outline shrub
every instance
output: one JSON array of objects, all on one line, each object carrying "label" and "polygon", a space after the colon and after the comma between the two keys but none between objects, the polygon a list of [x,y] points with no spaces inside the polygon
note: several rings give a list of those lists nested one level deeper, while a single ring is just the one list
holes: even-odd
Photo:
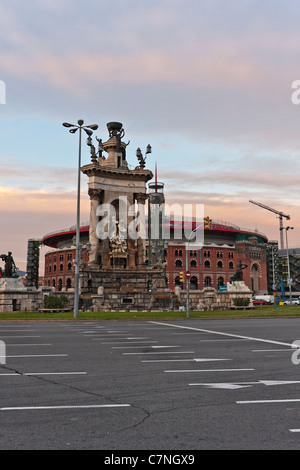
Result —
[{"label": "shrub", "polygon": [[235,306],[248,306],[250,302],[250,299],[248,298],[234,298],[233,301]]},{"label": "shrub", "polygon": [[62,295],[47,295],[45,296],[44,297],[44,308],[63,308],[67,305],[68,301],[68,299],[66,296]]}]

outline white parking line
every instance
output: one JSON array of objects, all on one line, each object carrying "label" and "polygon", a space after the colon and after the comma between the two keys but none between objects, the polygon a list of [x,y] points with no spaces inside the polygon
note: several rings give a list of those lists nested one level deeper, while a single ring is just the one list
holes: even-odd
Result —
[{"label": "white parking line", "polygon": [[290,348],[288,349],[283,348],[279,349],[268,349],[256,350],[252,350],[252,352],[273,352],[288,351],[292,352],[295,351],[295,348]]},{"label": "white parking line", "polygon": [[10,358],[20,358],[25,357],[23,358],[32,357],[65,357],[69,355],[65,354],[44,354],[46,355],[40,354],[42,355],[8,355],[5,357]]},{"label": "white parking line", "polygon": [[17,344],[8,344],[9,347],[14,346],[14,347],[19,346],[17,347],[22,346],[20,347],[25,346],[52,346],[52,343],[27,343],[21,344],[23,343],[19,343]]},{"label": "white parking line", "polygon": [[39,372],[21,373],[16,372],[12,373],[0,373],[0,377],[5,376],[13,376],[17,377],[24,376],[30,376],[49,375],[84,375],[88,373],[86,372]]},{"label": "white parking line", "polygon": [[246,368],[242,369],[242,368],[240,369],[202,369],[182,370],[166,370],[163,372],[170,373],[184,373],[203,372],[222,372],[241,371],[252,371],[256,369],[250,368]]},{"label": "white parking line", "polygon": [[182,354],[195,354],[195,352],[193,351],[187,351],[181,352],[183,351],[177,351],[173,353],[169,351],[168,352],[164,352],[160,351],[161,352],[137,352],[127,353],[123,353],[123,355],[154,355],[171,354],[177,354],[175,355]]},{"label": "white parking line", "polygon": [[40,335],[34,335],[36,336],[29,335],[25,335],[23,336],[19,335],[15,336],[11,335],[0,335],[0,338],[39,338],[42,336]]},{"label": "white parking line", "polygon": [[293,343],[289,343],[272,340],[265,339],[248,336],[238,335],[230,333],[226,333],[218,331],[202,329],[200,328],[192,327],[177,325],[171,325],[171,324],[152,321],[150,321],[150,323],[162,325],[166,325],[167,327],[180,328],[190,330],[205,332],[213,334],[221,335],[226,336],[243,339],[247,340],[263,342],[268,343],[281,345],[288,346],[294,348],[296,347]]},{"label": "white parking line", "polygon": [[102,344],[108,345],[115,344],[145,344],[152,343],[150,344],[157,343],[157,341],[131,341],[130,343],[127,341],[120,342],[116,341],[112,342],[103,342]]},{"label": "white parking line", "polygon": [[191,361],[199,362],[218,361],[222,361],[233,360],[231,359],[203,359],[193,358],[191,359],[161,359],[155,360],[157,359],[151,360],[143,360],[140,362],[193,362]]},{"label": "white parking line", "polygon": [[298,398],[296,399],[283,399],[265,400],[256,400],[242,401],[238,401],[235,403],[242,404],[253,404],[272,403],[281,403],[294,402],[298,402],[300,401],[300,397],[298,400]]},{"label": "white parking line", "polygon": [[72,409],[76,409],[83,408],[81,409],[96,408],[102,408],[123,407],[129,407],[132,405],[128,404],[111,404],[105,405],[101,404],[103,405],[73,405],[51,406],[39,406],[29,407],[31,406],[25,407],[6,407],[0,408],[0,411],[14,411],[35,410],[47,410]]},{"label": "white parking line", "polygon": [[149,348],[155,349],[170,348],[178,348],[181,346],[164,346],[152,345],[148,345],[146,346],[114,346],[110,349],[132,349]]}]

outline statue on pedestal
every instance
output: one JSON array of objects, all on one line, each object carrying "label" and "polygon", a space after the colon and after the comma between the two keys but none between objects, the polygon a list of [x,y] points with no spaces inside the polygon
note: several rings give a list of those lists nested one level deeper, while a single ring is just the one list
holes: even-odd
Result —
[{"label": "statue on pedestal", "polygon": [[12,251],[11,253],[9,250],[8,255],[2,254],[0,256],[1,259],[5,262],[4,275],[7,278],[14,277],[18,277],[18,275],[16,273],[16,269],[17,269],[13,258],[12,255]]},{"label": "statue on pedestal", "polygon": [[237,269],[235,275],[230,278],[230,282],[235,281],[243,281],[243,269],[247,268],[248,266],[248,265],[241,262],[241,260],[239,260],[237,265]]}]

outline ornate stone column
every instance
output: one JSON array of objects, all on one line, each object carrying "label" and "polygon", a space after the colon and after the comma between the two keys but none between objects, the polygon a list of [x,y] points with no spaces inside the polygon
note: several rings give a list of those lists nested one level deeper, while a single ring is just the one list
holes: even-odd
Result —
[{"label": "ornate stone column", "polygon": [[90,214],[89,237],[89,242],[91,246],[91,249],[89,253],[89,265],[98,265],[98,258],[99,240],[96,233],[96,227],[98,222],[98,218],[96,215],[96,210],[100,202],[103,192],[102,190],[94,188],[88,188],[88,194],[90,198]]}]

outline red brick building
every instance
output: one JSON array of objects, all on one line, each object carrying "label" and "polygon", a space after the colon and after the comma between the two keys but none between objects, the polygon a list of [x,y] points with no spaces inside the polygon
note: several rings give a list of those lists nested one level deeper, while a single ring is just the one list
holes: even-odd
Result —
[{"label": "red brick building", "polygon": [[[266,247],[267,239],[265,235],[242,229],[234,225],[227,225],[212,222],[210,230],[205,230],[204,237],[204,247],[200,250],[189,249],[188,258],[188,269],[191,273],[190,282],[190,288],[201,290],[205,287],[212,287],[217,289],[221,286],[226,286],[236,271],[238,260],[248,266],[243,269],[243,277],[247,286],[256,293],[267,293],[267,274]],[[75,228],[68,230],[56,232],[45,236],[43,240],[44,245],[49,246],[56,250],[45,254],[45,264],[44,285],[53,287],[57,290],[67,290],[74,287],[74,271],[75,248],[72,244],[72,239],[75,233]],[[176,285],[181,285],[185,290],[186,284],[186,277],[184,283],[180,283],[180,273],[186,272],[186,248],[184,240],[173,240],[171,231],[171,238],[165,251],[167,286],[173,291]],[[88,254],[84,245],[88,242],[89,225],[81,226],[81,242],[83,246],[81,262],[88,262]]]}]

